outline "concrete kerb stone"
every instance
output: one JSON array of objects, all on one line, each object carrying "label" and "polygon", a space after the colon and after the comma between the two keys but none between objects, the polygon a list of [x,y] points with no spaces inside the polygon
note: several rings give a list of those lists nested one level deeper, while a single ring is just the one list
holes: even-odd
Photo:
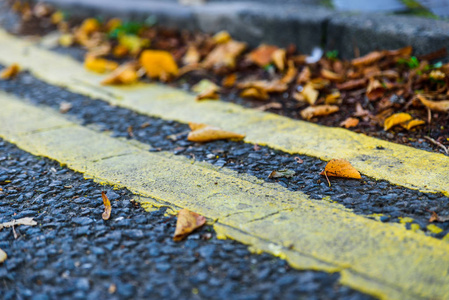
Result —
[{"label": "concrete kerb stone", "polygon": [[416,17],[379,14],[349,13],[339,13],[323,7],[300,5],[278,5],[249,2],[243,2],[209,3],[205,5],[191,6],[184,6],[174,2],[166,2],[131,0],[127,1],[115,0],[46,0],[62,9],[68,10],[72,16],[83,17],[90,16],[119,17],[126,19],[143,20],[152,15],[156,17],[160,25],[190,30],[198,30],[211,33],[226,29],[234,38],[248,42],[252,47],[262,43],[270,43],[285,47],[291,43],[295,44],[300,52],[309,53],[316,46],[321,46],[326,50],[338,50],[342,58],[354,58],[354,50],[357,46],[361,55],[377,49],[395,49],[409,45],[413,46],[417,55],[423,54],[449,46],[449,22]]}]

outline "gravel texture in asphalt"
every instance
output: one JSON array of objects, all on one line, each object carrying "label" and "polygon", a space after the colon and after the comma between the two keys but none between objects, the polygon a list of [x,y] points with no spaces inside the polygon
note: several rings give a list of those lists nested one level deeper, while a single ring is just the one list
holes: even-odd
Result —
[{"label": "gravel texture in asphalt", "polygon": [[[8,254],[8,258],[0,267],[0,299],[9,299],[149,299],[293,299],[369,299],[373,298],[337,284],[338,274],[293,270],[284,261],[266,254],[252,255],[244,245],[228,240],[217,240],[211,226],[204,227],[181,242],[173,242],[172,238],[177,218],[164,216],[164,209],[148,213],[131,201],[132,194],[126,190],[115,190],[95,183],[53,161],[33,156],[0,139],[0,181],[4,183],[0,192],[0,223],[24,217],[32,217],[38,222],[38,226],[15,226],[16,239],[11,228],[0,230],[0,247]],[[102,220],[103,203],[101,197],[101,190],[106,190],[112,204],[112,215],[109,221]]]},{"label": "gravel texture in asphalt", "polygon": [[[449,233],[449,222],[436,224],[444,230],[436,235],[425,230],[432,210],[443,216],[449,213],[449,198],[441,194],[424,193],[393,185],[383,181],[377,181],[365,176],[361,181],[335,178],[330,178],[331,187],[329,187],[325,177],[318,174],[323,170],[326,163],[318,159],[301,155],[292,155],[265,147],[261,147],[241,142],[219,141],[204,144],[187,142],[188,125],[176,122],[163,120],[142,115],[127,109],[113,106],[100,100],[96,101],[82,95],[72,93],[62,88],[47,84],[26,73],[21,73],[16,79],[8,81],[0,81],[0,89],[30,100],[33,104],[42,104],[58,110],[62,102],[70,103],[72,107],[67,113],[68,117],[100,131],[108,131],[114,137],[132,138],[152,146],[151,151],[168,151],[200,161],[205,161],[219,167],[229,168],[238,172],[252,175],[270,182],[275,182],[291,190],[304,192],[314,199],[326,199],[338,202],[349,208],[353,209],[355,213],[373,217],[372,214],[385,214],[377,218],[383,222],[399,222],[402,217],[410,217],[428,234],[441,238]],[[273,170],[292,169],[296,174],[290,178],[268,179],[269,175]],[[304,162],[298,163],[296,157]],[[406,227],[410,228],[409,222]]]}]

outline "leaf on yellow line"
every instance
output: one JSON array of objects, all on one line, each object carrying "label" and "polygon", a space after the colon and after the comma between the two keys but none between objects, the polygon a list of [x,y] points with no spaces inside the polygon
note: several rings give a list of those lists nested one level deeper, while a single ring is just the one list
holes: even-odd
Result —
[{"label": "leaf on yellow line", "polygon": [[119,67],[119,63],[102,58],[95,57],[95,56],[88,55],[85,57],[84,66],[85,68],[91,71],[99,73],[111,72]]},{"label": "leaf on yellow line", "polygon": [[70,47],[74,42],[74,36],[71,34],[64,34],[60,36],[58,41],[59,43],[62,47]]},{"label": "leaf on yellow line", "polygon": [[245,98],[252,98],[260,100],[267,100],[269,99],[269,95],[265,90],[254,87],[244,89],[240,94],[240,97]]},{"label": "leaf on yellow line", "polygon": [[269,45],[265,44],[261,44],[260,46],[248,54],[248,59],[260,67],[264,67],[269,64],[270,64],[272,60],[272,56],[275,51],[279,49],[277,46]]},{"label": "leaf on yellow line", "polygon": [[170,79],[170,77],[178,75],[178,67],[171,53],[166,51],[158,50],[144,50],[141,55],[139,61],[141,65],[142,65],[146,72],[148,77],[155,79],[159,79],[163,81],[166,81]]},{"label": "leaf on yellow line", "polygon": [[204,79],[192,87],[192,91],[196,92],[198,94],[195,100],[213,99],[217,99],[219,98],[218,91],[221,89],[216,84],[209,80],[205,79]]},{"label": "leaf on yellow line", "polygon": [[449,221],[449,215],[445,216],[440,216],[434,211],[431,212],[432,214],[429,220],[430,223],[435,222],[445,222]]},{"label": "leaf on yellow line", "polygon": [[235,40],[231,40],[225,43],[217,45],[205,58],[202,63],[202,66],[207,69],[214,68],[219,68],[223,67],[234,68],[235,66],[237,57],[245,50],[247,46],[246,43],[234,41]]},{"label": "leaf on yellow line", "polygon": [[422,104],[431,110],[445,112],[449,111],[449,101],[445,100],[446,101],[432,101],[427,99],[424,95],[418,94],[417,97],[421,102]]},{"label": "leaf on yellow line", "polygon": [[359,123],[359,119],[350,117],[340,123],[340,126],[343,126],[348,129],[349,128],[356,127]]},{"label": "leaf on yellow line", "polygon": [[103,221],[104,220],[108,220],[110,217],[112,208],[111,205],[110,201],[107,196],[105,192],[103,190],[101,193],[104,206],[104,211],[102,214]]},{"label": "leaf on yellow line", "polygon": [[128,85],[137,82],[139,77],[137,71],[137,67],[136,63],[125,63],[115,70],[109,75],[100,83],[103,85]]},{"label": "leaf on yellow line", "polygon": [[360,174],[350,163],[350,162],[344,159],[331,159],[333,160],[329,161],[325,167],[325,170],[320,173],[320,175],[324,175],[328,176],[339,177],[348,178],[361,179],[361,175]]},{"label": "leaf on yellow line", "polygon": [[215,43],[219,44],[223,44],[229,42],[231,39],[232,41],[231,35],[226,31],[221,31],[217,33],[211,38],[213,39]]},{"label": "leaf on yellow line", "polygon": [[195,46],[191,45],[192,46],[189,46],[182,60],[183,64],[186,65],[190,65],[199,63],[201,57],[199,52],[197,48]]},{"label": "leaf on yellow line", "polygon": [[7,259],[7,255],[1,248],[0,250],[0,263],[2,263]]},{"label": "leaf on yellow line", "polygon": [[0,74],[0,78],[3,79],[11,79],[13,78],[19,73],[20,69],[19,65],[15,63],[13,64],[12,64],[3,70]]},{"label": "leaf on yellow line", "polygon": [[385,119],[384,124],[384,130],[386,131],[395,126],[408,121],[412,119],[412,117],[410,114],[406,113],[396,113]]},{"label": "leaf on yellow line", "polygon": [[285,68],[286,54],[286,50],[284,49],[278,49],[273,52],[271,57],[274,64],[277,68],[279,70],[282,72]]},{"label": "leaf on yellow line", "polygon": [[229,139],[234,139],[239,140],[244,139],[245,135],[240,134],[223,130],[219,128],[205,124],[199,123],[194,123],[192,122],[188,124],[192,131],[188,135],[187,140],[195,142],[207,142],[216,140]]},{"label": "leaf on yellow line", "polygon": [[426,122],[423,120],[417,119],[413,119],[408,122],[399,124],[402,126],[402,127],[408,130],[412,129],[412,128],[417,126],[424,125]]},{"label": "leaf on yellow line", "polygon": [[336,112],[339,111],[339,107],[334,105],[319,105],[317,106],[312,106],[308,107],[300,112],[301,115],[303,119],[309,120],[314,117],[317,116],[323,116],[331,114]]},{"label": "leaf on yellow line", "polygon": [[181,241],[186,237],[192,232],[206,223],[206,218],[194,212],[192,212],[187,209],[183,209],[178,212],[178,217],[175,232],[173,238],[174,241]]}]

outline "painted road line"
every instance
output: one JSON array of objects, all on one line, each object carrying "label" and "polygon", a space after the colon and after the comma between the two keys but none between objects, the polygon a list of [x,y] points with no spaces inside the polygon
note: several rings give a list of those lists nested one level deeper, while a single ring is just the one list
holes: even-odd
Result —
[{"label": "painted road line", "polygon": [[148,152],[125,141],[115,139],[68,121],[62,117],[46,110],[27,104],[8,94],[0,93],[0,137],[33,154],[51,158],[99,182],[127,188],[134,193],[143,197],[153,198],[150,203],[154,201],[177,208],[187,208],[197,212],[216,222],[215,227],[220,237],[228,237],[250,245],[256,251],[266,251],[286,259],[296,268],[340,272],[344,284],[384,299],[448,299],[449,293],[449,243],[404,229],[400,224],[379,222],[357,215],[340,205],[324,201],[310,200],[304,193],[291,191],[277,184],[266,183],[253,177],[228,170],[218,170],[213,166],[166,154]]},{"label": "painted road line", "polygon": [[329,160],[333,158],[345,158],[362,173],[376,179],[383,179],[395,184],[427,192],[442,192],[449,196],[449,157],[441,154],[428,152],[376,139],[341,128],[330,128],[302,121],[294,120],[274,114],[247,109],[234,104],[216,101],[195,102],[195,96],[180,90],[156,84],[139,84],[132,87],[104,87],[99,84],[103,77],[85,70],[82,64],[68,57],[37,47],[30,43],[0,31],[0,63],[9,64],[16,62],[39,78],[52,84],[66,87],[72,91],[107,101],[113,104],[131,109],[140,113],[185,123],[192,121],[215,125],[230,131],[246,134],[246,142],[264,145],[290,153],[297,153]]}]

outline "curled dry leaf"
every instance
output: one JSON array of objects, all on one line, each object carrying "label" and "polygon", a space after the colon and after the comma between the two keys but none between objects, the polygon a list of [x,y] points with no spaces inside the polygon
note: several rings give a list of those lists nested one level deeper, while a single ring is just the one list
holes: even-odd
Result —
[{"label": "curled dry leaf", "polygon": [[269,178],[280,178],[284,177],[285,178],[290,178],[292,177],[297,173],[293,170],[289,169],[285,169],[283,170],[275,170],[270,173],[268,177]]},{"label": "curled dry leaf", "polygon": [[119,64],[113,61],[112,61],[102,58],[95,57],[95,56],[88,55],[85,57],[84,66],[85,68],[91,71],[99,73],[111,72],[119,67]]},{"label": "curled dry leaf", "polygon": [[309,67],[307,66],[303,68],[303,69],[300,73],[298,77],[297,83],[299,84],[303,84],[309,81],[311,77],[311,72]]},{"label": "curled dry leaf", "polygon": [[410,114],[406,113],[396,113],[385,119],[384,124],[384,130],[386,131],[395,126],[408,121],[412,119],[412,117]]},{"label": "curled dry leaf", "polygon": [[384,54],[387,56],[406,56],[406,57],[411,55],[413,50],[412,46],[406,46],[406,47],[394,50],[390,50],[384,51]]},{"label": "curled dry leaf", "polygon": [[166,81],[170,79],[170,77],[177,76],[178,74],[178,68],[174,59],[171,53],[166,51],[158,50],[146,50],[142,52],[139,61],[141,65],[142,65],[146,72],[148,77],[155,79],[159,79],[163,81]]},{"label": "curled dry leaf", "polygon": [[254,109],[258,110],[263,111],[270,109],[280,109],[282,108],[282,104],[277,102],[272,102],[260,106]]},{"label": "curled dry leaf", "polygon": [[252,98],[260,100],[267,100],[269,99],[269,95],[265,90],[254,87],[244,89],[240,94],[240,97],[245,98]]},{"label": "curled dry leaf", "polygon": [[187,51],[183,58],[183,63],[186,65],[190,65],[199,63],[201,57],[199,52],[197,48],[195,46],[191,45],[192,46],[189,46]]},{"label": "curled dry leaf", "polygon": [[344,159],[332,159],[332,160],[328,162],[325,168],[326,169],[319,174],[328,176],[339,177],[348,178],[361,179],[361,175],[360,174],[350,163],[350,162]]},{"label": "curled dry leaf", "polygon": [[429,220],[430,223],[435,222],[445,222],[449,221],[449,214],[448,216],[444,216],[444,217],[438,215],[436,212],[433,211],[431,212],[432,214]]},{"label": "curled dry leaf", "polygon": [[216,140],[229,139],[234,139],[239,140],[244,139],[245,135],[240,134],[223,130],[222,129],[205,124],[191,122],[189,125],[192,131],[188,135],[187,140],[195,142],[207,142]]},{"label": "curled dry leaf", "polygon": [[375,79],[371,78],[368,85],[366,93],[367,98],[371,100],[375,100],[384,95],[385,91],[385,89],[379,81]]},{"label": "curled dry leaf", "polygon": [[329,80],[333,82],[340,82],[344,81],[344,80],[343,76],[340,75],[328,70],[324,69],[322,69],[320,73],[320,75],[324,78]]},{"label": "curled dry leaf", "polygon": [[0,263],[2,263],[7,259],[7,255],[1,248],[0,250]]},{"label": "curled dry leaf", "polygon": [[248,59],[252,62],[256,64],[260,67],[264,67],[270,63],[273,59],[273,53],[275,53],[275,51],[279,49],[278,47],[271,45],[263,44],[248,54]]},{"label": "curled dry leaf", "polygon": [[358,79],[350,80],[346,82],[339,84],[336,85],[337,89],[342,90],[352,90],[365,87],[367,79],[365,78],[361,78],[363,79]]},{"label": "curled dry leaf", "polygon": [[340,104],[342,100],[341,97],[341,95],[339,91],[337,91],[330,94],[326,95],[325,100],[325,104]]},{"label": "curled dry leaf", "polygon": [[103,190],[101,193],[104,206],[104,211],[102,215],[103,220],[108,220],[110,217],[112,208],[111,205],[110,201],[107,196],[105,192]]},{"label": "curled dry leaf", "polygon": [[222,86],[226,88],[230,88],[234,86],[237,79],[237,74],[235,73],[234,73],[227,75],[222,81]]},{"label": "curled dry leaf", "polygon": [[300,112],[302,118],[308,120],[309,120],[314,117],[319,116],[323,116],[331,114],[336,112],[339,111],[339,107],[334,105],[318,105],[318,106],[311,107],[313,106],[308,107]]},{"label": "curled dry leaf", "polygon": [[265,91],[267,93],[278,93],[286,91],[288,89],[288,85],[280,80],[274,80],[270,81],[266,80],[257,80],[253,81],[248,81],[237,84],[237,88],[241,89],[252,88],[257,88],[257,89]]},{"label": "curled dry leaf", "polygon": [[247,46],[245,43],[232,40],[222,44],[218,45],[206,56],[201,65],[206,69],[215,68],[219,68],[223,67],[234,68],[235,66],[237,57],[245,50]]},{"label": "curled dry leaf", "polygon": [[286,84],[290,84],[295,78],[297,74],[297,70],[292,60],[289,60],[288,63],[288,67],[287,71],[283,77],[282,76],[281,82]]},{"label": "curled dry leaf", "polygon": [[198,94],[195,100],[213,99],[217,99],[219,98],[218,91],[221,89],[216,84],[209,80],[205,79],[204,79],[192,87],[192,90]]},{"label": "curled dry leaf", "polygon": [[276,49],[272,54],[272,60],[274,64],[280,71],[284,71],[285,67],[286,55],[286,50],[284,49]]},{"label": "curled dry leaf", "polygon": [[8,222],[0,223],[0,229],[1,231],[4,227],[5,228],[22,225],[29,226],[34,226],[38,224],[36,223],[38,222],[34,221],[32,217],[27,217],[18,219]]},{"label": "curled dry leaf", "polygon": [[101,82],[102,85],[127,85],[132,84],[138,81],[139,77],[137,71],[137,64],[135,63],[125,63],[114,71]]},{"label": "curled dry leaf", "polygon": [[178,217],[175,232],[173,238],[174,241],[181,241],[192,232],[206,223],[206,218],[194,212],[192,212],[186,209],[183,209],[178,212]]},{"label": "curled dry leaf", "polygon": [[60,104],[59,108],[59,112],[63,114],[67,113],[72,107],[72,104],[68,102],[62,101]]},{"label": "curled dry leaf", "polygon": [[351,64],[354,66],[358,67],[370,65],[378,61],[384,57],[386,53],[378,51],[374,51],[362,57],[356,58],[351,61]]},{"label": "curled dry leaf", "polygon": [[432,101],[427,99],[424,95],[418,94],[417,93],[417,97],[421,102],[422,104],[431,110],[436,111],[446,112],[449,111],[449,101]]},{"label": "curled dry leaf", "polygon": [[424,125],[426,122],[422,120],[418,119],[413,119],[415,120],[411,120],[408,122],[399,124],[402,126],[402,127],[408,130],[412,129],[412,128],[417,126]]},{"label": "curled dry leaf", "polygon": [[359,123],[359,119],[350,117],[340,123],[340,126],[343,126],[348,129],[349,128],[356,127]]},{"label": "curled dry leaf", "polygon": [[319,93],[318,91],[314,89],[313,85],[309,82],[304,86],[302,92],[301,90],[301,95],[304,97],[305,101],[309,103],[310,105],[314,105],[317,99],[318,99]]},{"label": "curled dry leaf", "polygon": [[13,64],[12,64],[3,70],[0,74],[0,78],[3,79],[11,79],[13,78],[19,73],[20,69],[19,65],[15,63]]}]

